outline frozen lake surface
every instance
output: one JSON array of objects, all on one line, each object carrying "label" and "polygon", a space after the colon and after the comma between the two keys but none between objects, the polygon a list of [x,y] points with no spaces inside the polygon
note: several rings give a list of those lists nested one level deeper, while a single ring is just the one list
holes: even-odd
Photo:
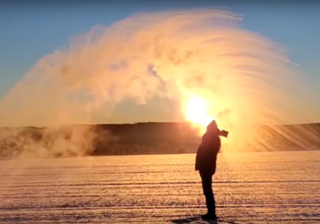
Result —
[{"label": "frozen lake surface", "polygon": [[[194,154],[175,155],[116,156],[14,161],[0,160],[1,177],[0,186],[0,223],[177,223],[183,223],[184,219],[205,213],[205,204],[201,189],[200,177],[194,170]],[[320,152],[310,151],[306,152],[273,152],[257,153],[219,154],[217,172],[214,178],[213,187],[217,204],[217,215],[223,218],[224,223],[272,223],[276,222],[281,223],[320,223]]]}]

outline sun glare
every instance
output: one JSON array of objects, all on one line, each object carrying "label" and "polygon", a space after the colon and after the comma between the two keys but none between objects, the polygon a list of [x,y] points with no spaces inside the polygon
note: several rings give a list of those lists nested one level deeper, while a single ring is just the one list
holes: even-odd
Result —
[{"label": "sun glare", "polygon": [[209,106],[208,102],[205,100],[201,98],[193,96],[189,100],[186,105],[186,119],[199,128],[200,128],[201,132],[205,131],[206,126],[213,120],[213,116],[208,115]]}]

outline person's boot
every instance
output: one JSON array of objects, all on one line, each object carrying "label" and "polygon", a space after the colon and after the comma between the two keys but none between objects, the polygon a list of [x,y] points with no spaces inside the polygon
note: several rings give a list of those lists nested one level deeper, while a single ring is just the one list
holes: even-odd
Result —
[{"label": "person's boot", "polygon": [[201,219],[206,220],[217,221],[217,217],[215,213],[210,213],[208,212],[207,214],[201,215]]}]

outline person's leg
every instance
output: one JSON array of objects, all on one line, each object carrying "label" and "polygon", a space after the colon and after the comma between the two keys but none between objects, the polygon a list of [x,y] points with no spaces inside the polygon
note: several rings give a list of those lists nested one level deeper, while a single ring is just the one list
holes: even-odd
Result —
[{"label": "person's leg", "polygon": [[208,210],[208,214],[213,217],[215,217],[216,213],[215,202],[214,195],[212,189],[212,175],[211,173],[201,172],[200,170],[200,174],[202,181],[202,185],[203,191],[206,201],[206,205]]}]

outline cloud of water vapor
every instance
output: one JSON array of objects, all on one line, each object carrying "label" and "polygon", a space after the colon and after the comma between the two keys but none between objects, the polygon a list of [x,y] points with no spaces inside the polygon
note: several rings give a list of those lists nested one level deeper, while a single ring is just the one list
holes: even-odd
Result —
[{"label": "cloud of water vapor", "polygon": [[[93,123],[95,114],[103,112],[106,116],[111,114],[116,105],[126,99],[132,99],[139,103],[146,103],[154,97],[178,98],[183,108],[190,94],[206,99],[210,105],[210,113],[217,118],[220,126],[230,131],[230,140],[234,147],[251,140],[256,132],[249,128],[259,124],[274,124],[285,121],[291,116],[284,112],[294,111],[294,97],[302,96],[304,86],[298,74],[286,55],[283,47],[257,34],[244,29],[240,25],[241,17],[230,12],[212,9],[198,9],[196,10],[170,11],[138,14],[118,22],[109,27],[99,26],[93,27],[89,33],[72,39],[68,48],[58,50],[42,58],[34,67],[12,90],[3,100],[0,105],[0,124],[7,126],[21,126],[34,125],[51,127],[66,124]],[[57,129],[47,128],[47,135],[59,142],[60,136],[55,134]],[[82,131],[76,140],[80,142],[87,138],[87,131]],[[87,139],[83,144],[89,144]]]}]

